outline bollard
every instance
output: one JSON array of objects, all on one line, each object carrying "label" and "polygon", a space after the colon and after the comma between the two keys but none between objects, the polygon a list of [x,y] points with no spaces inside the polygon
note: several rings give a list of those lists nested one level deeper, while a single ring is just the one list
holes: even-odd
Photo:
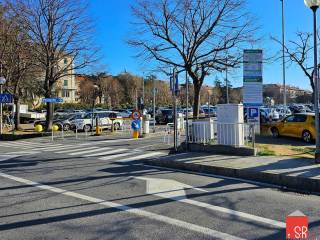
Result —
[{"label": "bollard", "polygon": [[111,122],[112,120],[111,129],[112,134],[114,131],[114,120],[112,118]]},{"label": "bollard", "polygon": [[94,135],[99,136],[100,136],[102,132],[102,127],[99,126],[99,122],[97,117],[96,119],[96,134]]},{"label": "bollard", "polygon": [[133,138],[138,139],[140,134],[139,135],[139,130],[137,131],[138,130],[134,130],[133,133]]},{"label": "bollard", "polygon": [[143,135],[148,135],[150,132],[150,120],[151,116],[148,114],[144,116],[143,126],[142,130],[143,128]]}]

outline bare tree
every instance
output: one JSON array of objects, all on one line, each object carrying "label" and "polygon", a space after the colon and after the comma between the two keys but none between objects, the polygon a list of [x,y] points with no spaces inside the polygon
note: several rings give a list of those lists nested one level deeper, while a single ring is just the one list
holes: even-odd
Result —
[{"label": "bare tree", "polygon": [[[58,81],[67,76],[74,75],[76,71],[85,67],[93,62],[96,51],[92,46],[92,25],[90,19],[87,14],[85,0],[8,0],[12,11],[19,16],[19,22],[28,35],[32,43],[34,53],[33,57],[40,70],[38,74],[43,80],[43,85],[45,92],[45,97],[49,98],[54,96],[54,86]],[[51,129],[52,125],[53,112],[52,103],[47,104],[47,129]]]},{"label": "bare tree", "polygon": [[8,6],[2,4],[1,8],[0,39],[1,73],[7,79],[6,90],[14,95],[14,102],[16,106],[15,127],[18,131],[20,127],[20,100],[27,97],[28,93],[33,91],[38,87],[26,83],[32,82],[34,71],[35,69],[33,65],[32,50],[31,52],[32,46],[28,37],[17,21],[18,17],[17,15],[8,14]]},{"label": "bare tree", "polygon": [[[153,59],[159,62],[162,69],[168,69],[168,67],[177,68],[178,71],[185,70],[192,79],[194,87],[194,115],[198,117],[199,111],[200,90],[206,76],[215,71],[222,71],[228,68],[232,68],[239,64],[242,57],[242,51],[241,47],[254,40],[255,29],[251,15],[246,11],[245,0],[240,0],[137,0],[137,2],[132,8],[137,21],[134,25],[136,28],[136,35],[128,42],[133,46],[140,48],[139,56],[148,59]],[[227,62],[226,56],[232,56]]]}]

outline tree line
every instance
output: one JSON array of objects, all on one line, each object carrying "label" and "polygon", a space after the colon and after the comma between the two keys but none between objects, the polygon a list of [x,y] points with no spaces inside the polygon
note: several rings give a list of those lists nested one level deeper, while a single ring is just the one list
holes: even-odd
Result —
[{"label": "tree line", "polygon": [[[83,78],[80,82],[79,92],[80,102],[85,104],[88,106],[94,102],[108,108],[132,108],[136,107],[139,98],[143,98],[145,107],[153,107],[153,92],[155,88],[155,102],[157,107],[169,107],[173,105],[173,99],[169,81],[163,80],[159,80],[156,76],[152,75],[144,77],[139,76],[126,72],[121,73],[116,76],[109,75],[103,72],[91,75],[80,75],[76,78]],[[214,86],[205,85],[201,88],[199,105],[203,105],[209,103],[212,105],[226,103],[226,92],[227,88],[224,80],[215,79]],[[229,98],[231,103],[240,103],[242,100],[242,96],[241,89],[231,87],[233,86],[228,82]],[[177,99],[179,105],[185,107],[186,105],[186,84],[180,84],[180,92]],[[189,106],[191,107],[194,101],[194,88],[191,82],[189,85]]]}]

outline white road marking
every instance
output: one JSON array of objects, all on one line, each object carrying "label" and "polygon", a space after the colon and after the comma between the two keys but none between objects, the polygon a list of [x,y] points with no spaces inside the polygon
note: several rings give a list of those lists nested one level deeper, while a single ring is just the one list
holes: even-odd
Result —
[{"label": "white road marking", "polygon": [[127,151],[130,149],[122,148],[123,149],[119,148],[121,149],[116,149],[104,152],[96,153],[92,154],[84,155],[86,157],[90,157],[101,156],[108,155],[121,152]]},{"label": "white road marking", "polygon": [[110,149],[110,147],[102,147],[104,148],[99,148],[95,149],[82,151],[68,154],[69,155],[71,156],[84,154],[89,153],[100,151],[102,150],[102,151]]},{"label": "white road marking", "polygon": [[116,162],[128,162],[136,160],[143,159],[150,157],[159,156],[157,155],[161,155],[164,153],[160,152],[151,152],[140,155],[139,151],[134,153],[138,156],[135,156],[123,159],[124,160],[119,160]]},{"label": "white road marking", "polygon": [[[171,199],[176,201],[185,203],[199,207],[205,208],[210,210],[224,213],[230,215],[234,217],[238,217],[248,219],[253,221],[262,223],[274,226],[280,228],[286,228],[286,223],[278,221],[258,216],[238,211],[218,206],[216,206],[206,203],[200,202],[195,200],[187,199],[185,189],[190,188],[189,186],[179,182],[168,179],[163,179],[140,177],[135,178],[146,181],[146,193],[164,198]],[[198,190],[203,191],[202,189],[196,188],[190,187],[192,188]]]},{"label": "white road marking", "polygon": [[158,214],[135,208],[132,208],[126,205],[121,204],[89,196],[66,190],[42,184],[25,179],[2,173],[0,173],[1,177],[32,186],[45,190],[61,194],[67,196],[79,199],[98,204],[104,206],[118,209],[122,211],[137,215],[141,217],[145,217],[154,220],[167,224],[173,225],[179,227],[192,231],[207,235],[213,237],[214,239],[229,240],[244,240],[244,239],[225,233],[221,232],[205,227],[190,223],[180,220]]},{"label": "white road marking", "polygon": [[118,158],[128,156],[133,154],[133,152],[129,152],[127,153],[119,154],[111,155],[99,158],[99,160],[110,160],[120,157]]},{"label": "white road marking", "polygon": [[[69,153],[78,151],[83,150],[83,147],[78,148],[80,147],[78,146],[77,145],[76,149],[70,149],[62,151],[55,152],[58,153]],[[89,150],[92,149],[96,149],[99,147],[89,147],[85,149]]]},{"label": "white road marking", "polygon": [[12,142],[13,145],[29,146],[35,147],[36,146],[45,146],[45,144],[43,144],[36,142],[31,142],[19,141],[17,142]]},{"label": "white road marking", "polygon": [[115,143],[120,142],[133,141],[137,141],[138,139],[131,138],[129,139],[121,139],[109,140],[99,141],[99,143]]},{"label": "white road marking", "polygon": [[65,145],[61,145],[61,146],[48,147],[44,148],[39,148],[40,150],[47,151],[52,151],[61,150],[65,150],[74,148],[78,148],[78,146]]},{"label": "white road marking", "polygon": [[5,147],[15,148],[28,149],[34,148],[36,146],[24,146],[17,144],[2,143],[0,143],[0,146]]}]

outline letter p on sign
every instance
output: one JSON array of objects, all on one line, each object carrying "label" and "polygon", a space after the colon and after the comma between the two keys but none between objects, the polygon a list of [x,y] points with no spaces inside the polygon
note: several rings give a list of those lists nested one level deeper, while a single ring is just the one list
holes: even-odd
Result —
[{"label": "letter p on sign", "polygon": [[296,211],[288,216],[286,219],[286,239],[308,239],[308,217],[303,214],[302,212],[298,211]]}]

